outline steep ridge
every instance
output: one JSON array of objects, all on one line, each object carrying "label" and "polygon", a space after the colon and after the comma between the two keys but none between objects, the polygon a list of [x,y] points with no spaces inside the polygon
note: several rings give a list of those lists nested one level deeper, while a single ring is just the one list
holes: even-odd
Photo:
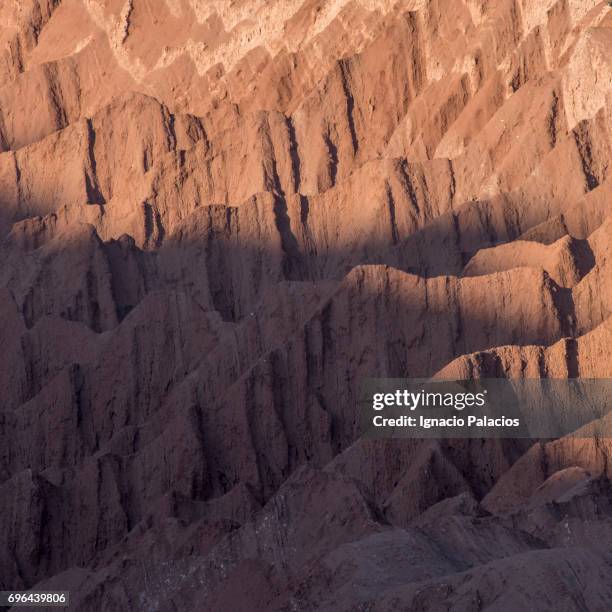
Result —
[{"label": "steep ridge", "polygon": [[0,588],[70,588],[75,609],[345,610],[519,607],[548,610],[562,588],[571,610],[604,610],[612,595],[608,550],[611,520],[608,474],[612,450],[606,439],[518,440],[359,440],[356,398],[363,377],[537,378],[610,377],[612,136],[612,11],[606,2],[587,0],[420,1],[300,0],[279,3],[184,0],[10,0],[0,6],[0,337],[0,516]]}]

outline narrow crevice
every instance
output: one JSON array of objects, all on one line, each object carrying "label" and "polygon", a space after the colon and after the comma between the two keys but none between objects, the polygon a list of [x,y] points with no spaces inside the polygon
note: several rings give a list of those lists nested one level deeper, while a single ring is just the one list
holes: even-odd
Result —
[{"label": "narrow crevice", "polygon": [[336,145],[332,141],[328,132],[323,136],[326,147],[328,151],[329,157],[329,173],[332,187],[336,184],[336,180],[338,169],[339,160],[338,159],[338,150]]},{"label": "narrow crevice", "polygon": [[593,171],[593,165],[592,146],[586,125],[584,124],[574,130],[573,134],[577,149],[581,159],[582,167],[586,182],[587,190],[591,191],[599,186],[599,180]]},{"label": "narrow crevice", "polygon": [[408,163],[405,159],[400,166],[400,176],[405,190],[409,197],[414,209],[415,214],[418,216],[420,213],[420,207],[417,196],[412,183],[412,180],[408,171]]},{"label": "narrow crevice", "polygon": [[45,65],[44,71],[48,86],[49,101],[53,110],[56,130],[60,130],[66,127],[69,123],[66,111],[62,103],[62,98],[60,88],[57,77],[56,69],[50,65]]},{"label": "narrow crevice", "polygon": [[300,208],[300,220],[303,226],[308,226],[308,221],[310,209],[310,205],[308,197],[304,196],[300,194],[299,196]]},{"label": "narrow crevice", "polygon": [[570,247],[580,278],[584,278],[596,265],[596,258],[588,240],[584,239],[584,240],[573,239],[570,245]]},{"label": "narrow crevice", "polygon": [[176,150],[178,140],[176,135],[176,131],[175,122],[176,118],[174,114],[170,112],[164,107],[162,107],[163,126],[167,137],[167,147],[170,152]]},{"label": "narrow crevice", "polygon": [[268,159],[270,163],[271,177],[266,167],[265,176],[266,190],[285,198],[285,191],[278,170],[276,158],[276,153],[270,133],[270,127],[267,115],[261,125],[262,141],[262,145],[264,150],[264,154]]},{"label": "narrow crevice", "polygon": [[456,178],[453,163],[451,159],[449,159],[448,164],[450,179],[450,199],[451,207],[454,203],[456,192]]},{"label": "narrow crevice", "polygon": [[146,248],[158,248],[161,244],[165,236],[165,230],[163,226],[159,212],[150,203],[146,202],[143,204],[144,212],[145,246]]},{"label": "narrow crevice", "polygon": [[12,154],[14,165],[15,174],[17,193],[17,204],[20,204],[22,200],[22,191],[21,176],[22,178],[21,170],[16,153]]},{"label": "narrow crevice", "polygon": [[548,122],[549,130],[549,135],[551,148],[555,147],[557,143],[558,135],[557,125],[559,109],[559,97],[556,91],[553,90],[552,96],[553,96]]},{"label": "narrow crevice", "polygon": [[[572,289],[570,288],[559,287],[553,280],[548,281],[552,284],[551,291],[553,300],[557,313],[557,317],[560,324],[563,336],[572,338],[576,336],[576,319],[575,306],[573,298]],[[543,341],[541,344],[545,344]]]},{"label": "narrow crevice", "polygon": [[399,240],[398,235],[396,220],[396,208],[395,201],[393,197],[392,191],[389,184],[387,182],[386,189],[386,193],[389,215],[391,237],[393,245],[397,244]]},{"label": "narrow crevice", "polygon": [[88,144],[88,159],[90,172],[86,172],[85,177],[87,198],[89,204],[97,204],[102,205],[107,202],[100,188],[97,173],[97,164],[95,154],[96,133],[91,119],[86,120]]},{"label": "narrow crevice", "polygon": [[354,155],[357,154],[359,146],[354,119],[354,109],[355,105],[354,98],[351,91],[349,83],[349,71],[347,61],[340,61],[340,67],[341,81],[346,102],[347,118]]},{"label": "narrow crevice", "polygon": [[305,273],[305,268],[303,258],[296,238],[292,231],[285,198],[281,196],[275,196],[274,209],[275,223],[280,235],[283,254],[283,260],[282,264],[284,277],[288,280],[303,280]]},{"label": "narrow crevice", "polygon": [[298,146],[295,129],[292,118],[287,116],[286,122],[289,138],[289,146],[290,144],[289,152],[291,160],[294,183],[294,192],[299,193],[301,182],[301,163],[298,150]]},{"label": "narrow crevice", "polygon": [[578,378],[580,370],[579,363],[579,354],[578,341],[574,338],[568,338],[565,342],[566,356],[567,374],[568,378]]},{"label": "narrow crevice", "polygon": [[3,114],[0,108],[0,153],[5,152],[10,150],[11,148],[6,135],[6,128],[4,122]]}]

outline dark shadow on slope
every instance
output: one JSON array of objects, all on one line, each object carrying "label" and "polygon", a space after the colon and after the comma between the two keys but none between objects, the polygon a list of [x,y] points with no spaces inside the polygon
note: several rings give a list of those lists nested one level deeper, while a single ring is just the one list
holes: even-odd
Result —
[{"label": "dark shadow on slope", "polygon": [[[363,376],[428,376],[457,355],[506,343],[549,344],[569,332],[564,326],[543,333],[536,321],[526,324],[500,314],[493,328],[486,312],[462,308],[457,295],[436,304],[424,286],[429,278],[440,290],[448,281],[434,277],[459,274],[468,254],[496,239],[487,228],[458,235],[456,217],[451,214],[395,244],[393,239],[343,251],[320,246],[304,252],[294,235],[284,207],[276,202],[276,243],[247,244],[224,232],[203,233],[199,238],[167,239],[158,249],[142,250],[128,237],[101,244],[91,233],[82,247],[58,244],[55,252],[48,245],[18,255],[27,263],[15,267],[11,290],[18,301],[21,287],[40,293],[39,308],[27,316],[31,328],[26,334],[36,350],[22,356],[17,351],[2,362],[2,374],[15,372],[26,391],[10,412],[2,415],[2,437],[6,442],[2,465],[4,499],[14,499],[21,473],[31,469],[34,480],[27,494],[45,516],[34,555],[15,539],[2,563],[3,587],[29,586],[72,565],[91,566],[100,555],[114,547],[170,495],[177,492],[195,504],[220,498],[246,484],[260,502],[267,501],[297,468],[307,462],[324,465],[356,440],[355,400],[359,381]],[[50,314],[74,321],[75,330],[88,323],[74,306],[94,298],[100,308],[114,308],[119,323],[97,336],[95,355],[81,362],[69,350],[63,360],[52,359],[63,339],[40,326]],[[393,271],[371,287],[366,274],[340,284],[347,271],[362,263],[388,265],[419,274],[409,278]],[[486,486],[477,486],[489,453],[501,452],[498,447],[482,450],[483,459],[460,467],[481,497],[495,477],[488,473]],[[88,482],[97,490],[117,490],[101,518],[98,505],[81,507],[83,491],[92,496]],[[49,445],[48,432],[60,427],[59,447],[39,453],[30,448],[33,438]],[[92,280],[106,279],[104,300],[90,291]],[[24,271],[42,263],[35,287],[30,287]],[[511,445],[503,451],[511,464],[523,451]],[[75,525],[82,538],[62,539]],[[7,346],[11,330],[3,330],[2,343]],[[56,258],[66,263],[50,271]],[[225,322],[214,320],[220,310]]]}]

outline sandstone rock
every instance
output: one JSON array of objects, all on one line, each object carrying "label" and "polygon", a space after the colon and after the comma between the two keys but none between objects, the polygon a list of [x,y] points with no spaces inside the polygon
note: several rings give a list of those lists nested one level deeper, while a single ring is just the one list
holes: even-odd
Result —
[{"label": "sandstone rock", "polygon": [[74,609],[339,610],[528,609],[606,610],[610,600],[610,443],[587,424],[584,436],[550,440],[366,440],[359,437],[357,398],[364,377],[511,378],[607,378],[611,375],[612,276],[610,272],[612,169],[612,13],[606,1],[303,0],[234,2],[191,0],[5,0],[0,9],[0,427],[0,589],[71,589]]}]

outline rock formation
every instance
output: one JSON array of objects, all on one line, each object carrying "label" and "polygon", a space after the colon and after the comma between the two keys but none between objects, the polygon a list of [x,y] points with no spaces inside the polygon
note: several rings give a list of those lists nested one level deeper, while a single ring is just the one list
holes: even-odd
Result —
[{"label": "rock formation", "polygon": [[541,378],[612,378],[612,7],[596,0],[283,0],[4,0],[0,5],[0,574],[0,589],[69,589],[74,610],[608,610],[612,599],[611,442],[597,437],[553,440],[363,440],[358,433],[357,393],[363,377]]}]

